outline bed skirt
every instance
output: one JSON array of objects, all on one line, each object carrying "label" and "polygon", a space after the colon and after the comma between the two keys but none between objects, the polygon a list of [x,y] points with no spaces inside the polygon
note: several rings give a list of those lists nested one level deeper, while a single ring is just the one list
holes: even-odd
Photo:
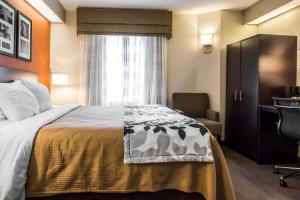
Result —
[{"label": "bed skirt", "polygon": [[88,193],[68,194],[58,195],[46,197],[34,197],[26,198],[26,200],[80,200],[84,199],[93,200],[117,200],[115,199],[122,200],[154,200],[152,199],[159,200],[205,200],[205,199],[202,194],[196,193],[187,193],[176,190],[161,190],[163,191],[155,192],[144,192],[122,193]]}]

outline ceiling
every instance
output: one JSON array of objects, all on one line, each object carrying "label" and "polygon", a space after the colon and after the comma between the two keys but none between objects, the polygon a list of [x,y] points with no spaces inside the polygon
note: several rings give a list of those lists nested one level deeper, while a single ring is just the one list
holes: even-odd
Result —
[{"label": "ceiling", "polygon": [[195,14],[203,13],[213,11],[225,9],[241,10],[246,8],[257,2],[259,0],[59,0],[66,10],[72,10],[70,11],[76,10],[77,7],[100,7],[123,8],[133,8],[156,9],[166,9],[171,10],[177,12]]}]

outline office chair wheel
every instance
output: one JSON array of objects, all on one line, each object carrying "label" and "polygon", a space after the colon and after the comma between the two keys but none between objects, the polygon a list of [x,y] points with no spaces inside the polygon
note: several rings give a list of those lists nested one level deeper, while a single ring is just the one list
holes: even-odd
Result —
[{"label": "office chair wheel", "polygon": [[280,186],[283,187],[287,187],[287,183],[283,180],[280,180]]},{"label": "office chair wheel", "polygon": [[272,172],[275,174],[279,174],[279,170],[277,169],[276,169]]}]

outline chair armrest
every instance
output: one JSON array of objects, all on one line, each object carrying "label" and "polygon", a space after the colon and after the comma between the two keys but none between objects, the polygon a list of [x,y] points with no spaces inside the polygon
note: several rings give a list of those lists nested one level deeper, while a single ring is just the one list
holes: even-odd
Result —
[{"label": "chair armrest", "polygon": [[209,109],[206,111],[206,118],[213,121],[219,122],[219,112]]},{"label": "chair armrest", "polygon": [[175,109],[173,110],[182,115],[184,115],[184,112],[178,109]]}]

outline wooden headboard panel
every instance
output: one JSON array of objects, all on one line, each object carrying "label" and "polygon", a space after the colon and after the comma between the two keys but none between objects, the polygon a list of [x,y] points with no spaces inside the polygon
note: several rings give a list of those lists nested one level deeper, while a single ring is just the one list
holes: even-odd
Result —
[{"label": "wooden headboard panel", "polygon": [[34,80],[38,81],[38,75],[36,73],[22,70],[18,69],[4,67],[0,67],[0,83],[4,83],[13,82],[11,81],[24,78]]}]

